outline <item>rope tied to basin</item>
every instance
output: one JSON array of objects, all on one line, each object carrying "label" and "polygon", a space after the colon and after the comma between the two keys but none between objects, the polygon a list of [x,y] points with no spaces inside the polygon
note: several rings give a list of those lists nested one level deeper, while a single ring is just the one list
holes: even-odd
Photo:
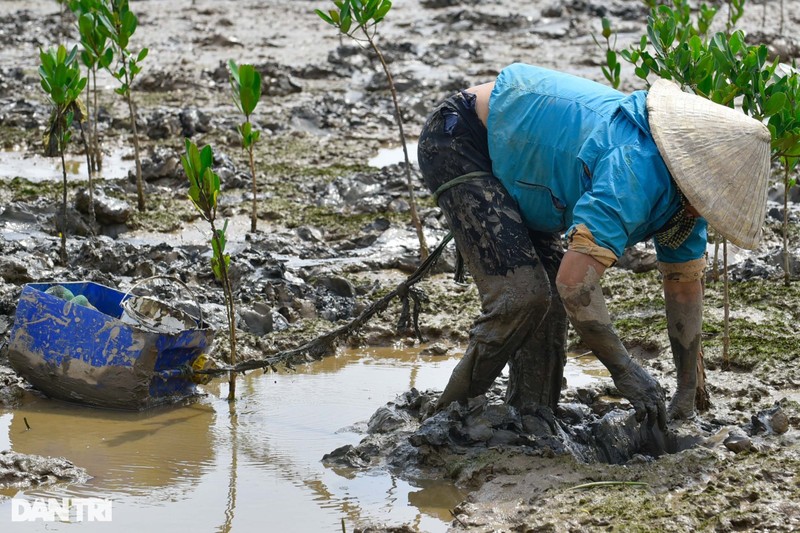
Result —
[{"label": "rope tied to basin", "polygon": [[440,243],[418,267],[415,271],[386,295],[370,304],[360,315],[344,325],[320,336],[298,347],[279,352],[269,357],[243,361],[234,365],[222,365],[210,367],[186,369],[190,375],[203,376],[217,376],[230,373],[269,368],[275,371],[277,364],[288,364],[296,357],[304,355],[315,360],[320,359],[330,352],[336,340],[351,334],[363,326],[375,315],[385,310],[393,299],[400,297],[403,306],[398,324],[399,329],[412,328],[418,339],[423,340],[418,322],[421,303],[425,298],[421,290],[412,288],[430,271],[442,254],[446,246],[454,236],[449,232]]}]

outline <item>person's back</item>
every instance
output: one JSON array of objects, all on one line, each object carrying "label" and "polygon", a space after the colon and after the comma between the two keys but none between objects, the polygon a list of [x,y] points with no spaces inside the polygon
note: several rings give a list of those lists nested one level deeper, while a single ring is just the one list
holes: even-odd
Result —
[{"label": "person's back", "polygon": [[[517,64],[504,68],[494,84],[488,103],[488,139],[493,171],[519,205],[520,211],[528,227],[536,231],[561,232],[580,224],[589,228],[598,243],[620,257],[625,247],[647,239],[668,224],[672,216],[682,208],[680,196],[650,133],[646,110],[646,91],[639,91],[627,95],[599,83],[564,73],[529,65]],[[677,256],[671,251],[659,252],[659,258],[674,261],[694,259],[703,253],[705,242],[705,228],[697,226],[689,249],[680,250]]]}]

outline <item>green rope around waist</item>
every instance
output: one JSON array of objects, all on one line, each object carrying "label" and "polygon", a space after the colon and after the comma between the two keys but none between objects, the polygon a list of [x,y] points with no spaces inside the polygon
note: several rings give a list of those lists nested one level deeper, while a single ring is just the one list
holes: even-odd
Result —
[{"label": "green rope around waist", "polygon": [[475,171],[457,177],[450,180],[441,185],[433,194],[433,198],[436,205],[438,206],[439,197],[445,192],[455,186],[466,182],[478,179],[490,178],[494,177],[492,173],[484,171]]}]

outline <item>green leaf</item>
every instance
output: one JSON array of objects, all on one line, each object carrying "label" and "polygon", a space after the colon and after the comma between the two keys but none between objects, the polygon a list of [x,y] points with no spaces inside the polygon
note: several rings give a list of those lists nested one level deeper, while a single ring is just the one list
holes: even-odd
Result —
[{"label": "green leaf", "polygon": [[383,0],[381,4],[378,8],[374,16],[375,23],[377,23],[384,19],[392,7],[392,2],[389,0]]},{"label": "green leaf", "polygon": [[210,145],[204,146],[199,155],[200,159],[200,164],[199,168],[204,170],[210,168],[213,164],[213,154],[212,149]]},{"label": "green leaf", "polygon": [[765,117],[768,117],[776,114],[782,111],[786,105],[788,101],[785,93],[781,92],[776,93],[771,95],[764,105],[764,110],[763,110]]},{"label": "green leaf", "polygon": [[138,20],[134,13],[130,11],[125,11],[122,15],[121,22],[122,30],[123,34],[129,37],[133,35],[138,26]]},{"label": "green leaf", "polygon": [[252,124],[248,121],[249,122],[244,122],[239,128],[240,134],[244,137],[246,137],[250,135],[252,130]]},{"label": "green leaf", "polygon": [[79,32],[82,36],[87,37],[91,36],[93,34],[95,25],[95,19],[93,14],[89,13],[85,13],[78,18]]},{"label": "green leaf", "polygon": [[688,42],[689,47],[692,53],[692,57],[696,60],[701,55],[703,48],[703,44],[701,39],[696,35],[690,38]]},{"label": "green leaf", "polygon": [[327,15],[319,9],[315,9],[315,12],[322,20],[331,25],[335,25],[331,17]]},{"label": "green leaf", "polygon": [[230,71],[231,71],[231,76],[238,86],[240,83],[239,72],[239,68],[235,62],[235,61],[231,59],[228,63]]},{"label": "green leaf", "polygon": [[361,13],[358,21],[362,24],[366,24],[370,20],[371,20],[377,9],[377,0],[368,0]]},{"label": "green leaf", "polygon": [[114,54],[113,49],[110,47],[105,50],[99,62],[101,67],[107,69],[110,65],[112,63]]},{"label": "green leaf", "polygon": [[737,31],[730,36],[729,43],[729,48],[733,54],[738,54],[745,46],[743,41],[744,37],[741,32]]},{"label": "green leaf", "polygon": [[352,21],[352,20],[349,14],[345,18],[344,16],[341,22],[340,29],[341,33],[348,34],[351,27]]},{"label": "green leaf", "polygon": [[137,63],[143,61],[147,56],[149,52],[149,48],[142,48],[139,53],[136,60]]},{"label": "green leaf", "polygon": [[610,49],[606,51],[606,58],[607,64],[609,68],[614,69],[617,64],[618,64],[617,59],[617,55],[615,51]]}]

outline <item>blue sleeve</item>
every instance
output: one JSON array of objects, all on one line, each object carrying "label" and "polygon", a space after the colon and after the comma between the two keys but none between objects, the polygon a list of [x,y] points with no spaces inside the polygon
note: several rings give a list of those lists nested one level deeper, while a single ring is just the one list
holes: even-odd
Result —
[{"label": "blue sleeve", "polygon": [[707,246],[707,224],[706,220],[702,218],[698,218],[691,233],[683,243],[679,247],[674,249],[660,245],[656,239],[652,239],[655,245],[658,260],[665,263],[680,263],[698,259],[704,256]]},{"label": "blue sleeve", "polygon": [[632,236],[649,221],[653,207],[652,200],[658,192],[650,190],[655,186],[654,181],[644,182],[639,179],[631,166],[631,156],[636,149],[632,146],[622,146],[609,151],[599,159],[592,173],[592,188],[580,197],[574,208],[573,219],[574,224],[584,224],[592,233],[598,245],[610,249],[618,258],[622,255]]}]

